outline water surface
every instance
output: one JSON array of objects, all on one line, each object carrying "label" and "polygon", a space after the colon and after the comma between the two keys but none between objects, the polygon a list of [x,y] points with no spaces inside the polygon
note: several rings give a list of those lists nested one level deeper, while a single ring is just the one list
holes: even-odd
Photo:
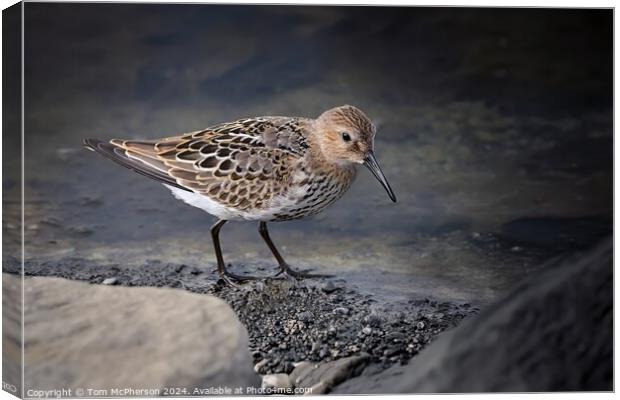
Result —
[{"label": "water surface", "polygon": [[[380,185],[364,168],[345,197],[319,216],[299,221],[271,224],[272,236],[291,265],[337,275],[368,292],[387,297],[418,296],[485,303],[498,297],[517,281],[543,268],[541,262],[558,254],[585,248],[612,231],[612,12],[607,10],[473,9],[174,5],[58,4],[27,4],[26,9],[26,182],[26,258],[46,260],[81,257],[100,263],[121,262],[143,264],[156,260],[215,268],[209,229],[216,219],[173,199],[167,189],[81,148],[82,138],[157,138],[199,129],[221,122],[253,115],[292,115],[313,117],[334,106],[351,103],[363,109],[378,126],[376,154],[400,202],[393,205]],[[274,267],[275,263],[252,223],[229,223],[221,231],[225,257],[232,265]],[[19,182],[5,178],[5,251],[17,251],[19,219]],[[4,160],[8,168],[18,168],[17,160]],[[14,138],[5,136],[5,146],[15,145]]]}]

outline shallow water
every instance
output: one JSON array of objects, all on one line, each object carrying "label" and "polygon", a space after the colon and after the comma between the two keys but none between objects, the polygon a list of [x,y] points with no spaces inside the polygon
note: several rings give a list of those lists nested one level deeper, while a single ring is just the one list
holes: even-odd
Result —
[{"label": "shallow water", "polygon": [[[78,4],[26,4],[26,258],[58,261],[64,257],[84,257],[99,263],[160,261],[214,267],[209,228],[215,218],[174,200],[167,189],[81,148],[82,138],[158,138],[205,127],[223,121],[254,115],[295,115],[312,117],[333,106],[348,103],[361,107],[379,126],[375,148],[378,159],[400,202],[392,204],[378,182],[364,169],[346,196],[319,216],[300,221],[271,224],[272,236],[291,265],[337,275],[368,292],[384,297],[419,296],[484,303],[496,298],[521,279],[541,269],[541,262],[557,254],[585,248],[612,231],[612,103],[611,12],[603,10],[474,9],[182,6]],[[234,265],[277,267],[252,223],[229,223],[221,231],[226,261]],[[19,182],[4,178],[4,252],[17,251]],[[5,157],[5,167],[14,170],[20,165]],[[5,137],[5,147],[16,144],[13,137]]]}]

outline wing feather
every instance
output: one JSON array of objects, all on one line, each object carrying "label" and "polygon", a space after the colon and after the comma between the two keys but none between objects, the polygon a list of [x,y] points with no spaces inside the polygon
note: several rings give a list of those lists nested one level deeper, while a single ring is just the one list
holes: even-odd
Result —
[{"label": "wing feather", "polygon": [[308,147],[303,127],[309,122],[298,118],[274,117],[257,117],[217,125],[207,129],[154,141],[114,139],[107,143],[96,139],[86,139],[85,145],[124,166],[166,184],[205,195],[223,205],[240,209],[259,208],[266,206],[273,197],[284,192],[289,176],[288,172],[305,153]]},{"label": "wing feather", "polygon": [[147,166],[142,162],[130,159],[122,150],[109,142],[104,142],[97,139],[85,139],[83,143],[85,147],[100,154],[109,159],[123,166],[147,177],[178,188],[188,191],[188,188],[184,187],[176,182],[172,177]]}]

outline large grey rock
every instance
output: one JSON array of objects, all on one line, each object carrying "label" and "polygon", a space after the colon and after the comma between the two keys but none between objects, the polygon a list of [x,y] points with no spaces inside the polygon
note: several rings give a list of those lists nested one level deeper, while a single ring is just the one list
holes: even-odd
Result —
[{"label": "large grey rock", "polygon": [[21,309],[22,293],[22,288],[21,281],[10,275],[3,274],[2,279],[2,286],[3,290],[2,299],[2,363],[2,373],[3,389],[17,396],[21,396],[21,376],[22,368],[21,337],[22,315]]},{"label": "large grey rock", "polygon": [[394,367],[370,377],[365,374],[335,387],[335,393],[405,393],[525,391],[609,391],[613,389],[613,335],[612,316],[613,312],[612,241],[607,240],[589,252],[575,257],[521,283],[501,301],[459,327],[441,337],[427,348],[406,367]]},{"label": "large grey rock", "polygon": [[288,378],[296,388],[301,388],[308,389],[307,394],[314,395],[328,393],[336,385],[348,379],[356,376],[363,370],[370,358],[366,352],[361,354],[327,362],[322,364],[307,362],[303,362],[296,366]]},{"label": "large grey rock", "polygon": [[[260,378],[253,372],[246,331],[227,304],[212,296],[192,294],[181,290],[137,287],[133,288],[93,285],[54,278],[30,278],[25,280],[25,390],[32,389],[42,390],[64,388],[72,389],[74,396],[76,388],[107,389],[161,389],[165,387],[185,388],[190,395],[194,388],[217,387],[260,386]],[[5,281],[19,282],[19,277],[3,275]]]}]

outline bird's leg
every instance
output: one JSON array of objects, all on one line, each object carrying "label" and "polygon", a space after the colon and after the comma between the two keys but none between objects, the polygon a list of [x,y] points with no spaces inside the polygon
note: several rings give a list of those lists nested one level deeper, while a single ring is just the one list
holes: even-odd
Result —
[{"label": "bird's leg", "polygon": [[298,278],[326,277],[329,277],[330,275],[313,274],[296,271],[291,268],[286,262],[283,258],[270,238],[266,222],[261,221],[258,228],[259,232],[267,245],[279,264],[280,269],[276,276],[285,273],[293,277]]},{"label": "bird's leg", "polygon": [[241,282],[254,279],[258,279],[257,277],[249,276],[244,276],[235,274],[227,271],[222,254],[221,247],[219,239],[219,233],[221,228],[228,220],[219,220],[212,226],[211,231],[212,238],[217,261],[218,267],[218,272],[222,280],[226,283],[231,286],[239,286],[233,281]]}]

